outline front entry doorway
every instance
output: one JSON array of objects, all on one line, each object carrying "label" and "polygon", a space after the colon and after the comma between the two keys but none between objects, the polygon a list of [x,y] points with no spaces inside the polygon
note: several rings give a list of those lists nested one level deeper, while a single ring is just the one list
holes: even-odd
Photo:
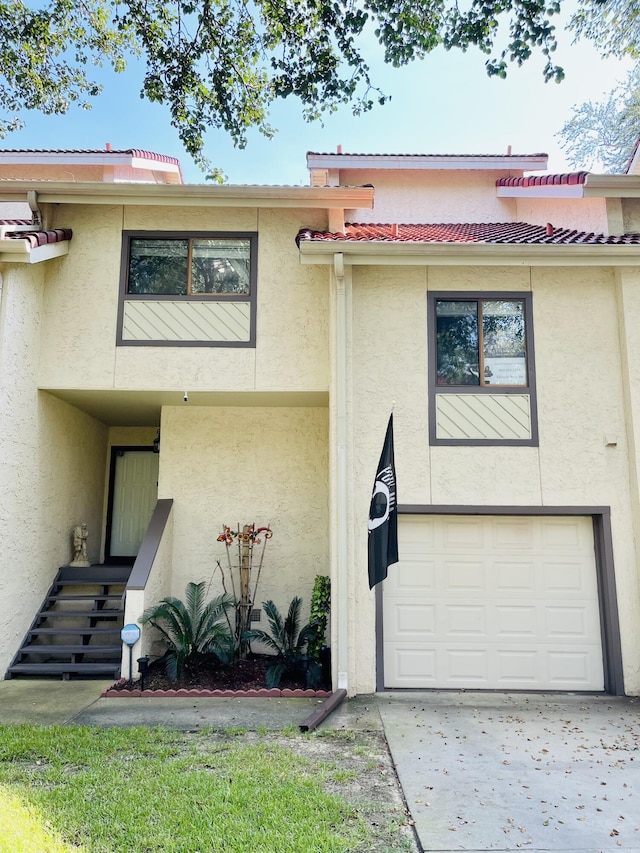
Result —
[{"label": "front entry doorway", "polygon": [[159,455],[150,448],[132,447],[112,447],[111,459],[108,510],[106,536],[105,561],[114,564],[133,564],[157,502],[158,486]]}]

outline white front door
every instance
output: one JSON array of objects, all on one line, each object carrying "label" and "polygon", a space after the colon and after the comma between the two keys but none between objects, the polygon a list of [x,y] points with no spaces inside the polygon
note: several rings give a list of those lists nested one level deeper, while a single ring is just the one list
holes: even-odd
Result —
[{"label": "white front door", "polygon": [[112,484],[112,501],[110,535],[107,558],[135,558],[150,520],[157,501],[159,455],[145,450],[124,450],[115,451],[115,465]]},{"label": "white front door", "polygon": [[399,523],[399,563],[390,567],[383,588],[384,687],[525,690],[604,690],[604,679],[600,622],[592,522],[589,517],[445,516],[401,516]]}]

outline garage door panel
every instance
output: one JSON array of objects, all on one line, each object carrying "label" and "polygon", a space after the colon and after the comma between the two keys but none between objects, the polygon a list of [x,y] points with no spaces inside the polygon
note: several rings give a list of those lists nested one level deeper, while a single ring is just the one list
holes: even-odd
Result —
[{"label": "garage door panel", "polygon": [[435,687],[437,682],[436,653],[434,649],[417,649],[412,647],[406,648],[399,645],[390,651],[386,664],[392,667],[397,674],[398,686],[409,688],[418,686]]},{"label": "garage door panel", "polygon": [[527,523],[527,519],[517,518],[494,518],[488,528],[490,532],[492,548],[497,552],[507,551],[511,554],[530,553],[535,543],[537,531]]},{"label": "garage door panel", "polygon": [[524,591],[534,592],[536,586],[536,580],[535,567],[533,561],[519,561],[511,560],[507,561],[499,560],[495,560],[494,565],[495,587],[496,591],[503,593],[509,593],[514,592],[519,595]]},{"label": "garage door panel", "polygon": [[483,590],[486,585],[485,568],[483,562],[476,560],[458,561],[442,560],[443,576],[443,583],[445,590],[453,593],[475,591]]},{"label": "garage door panel", "polygon": [[586,576],[583,568],[584,562],[575,561],[571,562],[544,562],[544,568],[545,588],[552,593],[564,591],[571,594],[582,593],[593,595],[596,591],[595,578],[591,576]]},{"label": "garage door panel", "polygon": [[[383,636],[385,687],[481,687],[487,689],[569,689],[602,690],[604,683],[592,525],[590,518],[498,517],[455,518],[447,516],[424,516],[407,524],[401,517],[399,529],[400,563],[390,567],[383,589]],[[421,529],[434,550],[427,552],[420,539]],[[406,559],[405,531],[410,536],[410,554]]]},{"label": "garage door panel", "polygon": [[588,641],[589,635],[589,615],[583,607],[546,606],[546,633],[548,637]]},{"label": "garage door panel", "polygon": [[592,539],[589,533],[590,521],[587,527],[584,523],[585,519],[580,517],[568,517],[564,518],[541,518],[542,544],[544,550],[549,550],[555,553],[563,549],[573,552],[580,548],[588,552],[592,547]]},{"label": "garage door panel", "polygon": [[436,607],[432,604],[418,604],[401,602],[388,609],[388,617],[385,623],[385,635],[390,643],[413,641],[421,642],[427,637],[431,639],[437,635],[436,626]]},{"label": "garage door panel", "polygon": [[575,651],[559,649],[548,653],[549,678],[551,685],[571,686],[575,689],[588,689],[593,677],[594,663],[597,667],[593,652],[575,650]]},{"label": "garage door panel", "polygon": [[411,596],[417,593],[436,590],[436,569],[434,560],[417,559],[413,560],[409,558],[394,566],[394,571],[389,573],[387,581],[392,594],[405,595]]},{"label": "garage door panel", "polygon": [[450,518],[444,521],[442,528],[442,546],[448,551],[452,549],[464,550],[467,549],[472,549],[476,550],[484,548],[486,531],[480,518]]},{"label": "garage door panel", "polygon": [[470,637],[484,637],[487,631],[486,620],[486,612],[484,607],[479,605],[453,605],[446,608],[446,633],[447,637],[463,636]]},{"label": "garage door panel", "polygon": [[520,638],[524,636],[532,638],[536,638],[539,634],[539,614],[538,609],[532,606],[515,606],[508,604],[495,606],[495,623],[496,635],[500,638]]}]

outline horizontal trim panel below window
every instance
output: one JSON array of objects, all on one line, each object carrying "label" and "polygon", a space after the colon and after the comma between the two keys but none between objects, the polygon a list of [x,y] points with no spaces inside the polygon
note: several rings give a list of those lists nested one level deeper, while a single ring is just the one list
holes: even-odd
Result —
[{"label": "horizontal trim panel below window", "polygon": [[178,301],[148,300],[124,300],[122,335],[123,342],[140,341],[248,343],[250,339],[250,326],[251,304],[247,302],[182,300]]},{"label": "horizontal trim panel below window", "polygon": [[532,440],[531,403],[529,394],[451,394],[436,394],[435,396],[436,414],[436,440],[466,440],[523,441]]}]

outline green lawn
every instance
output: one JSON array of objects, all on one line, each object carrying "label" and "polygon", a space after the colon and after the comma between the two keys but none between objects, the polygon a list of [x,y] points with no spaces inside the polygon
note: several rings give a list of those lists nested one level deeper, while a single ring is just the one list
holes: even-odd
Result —
[{"label": "green lawn", "polygon": [[[184,733],[160,729],[103,729],[83,727],[0,726],[0,853],[218,853],[339,853],[343,851],[379,851],[404,848],[407,839],[397,832],[403,818],[392,805],[384,807],[384,826],[379,825],[380,804],[355,801],[348,789],[358,774],[358,760],[364,773],[372,764],[363,746],[335,742],[345,761],[333,759],[334,751],[310,749],[309,735],[247,737],[243,734],[221,736],[212,732]],[[368,812],[376,812],[375,822]]]}]

